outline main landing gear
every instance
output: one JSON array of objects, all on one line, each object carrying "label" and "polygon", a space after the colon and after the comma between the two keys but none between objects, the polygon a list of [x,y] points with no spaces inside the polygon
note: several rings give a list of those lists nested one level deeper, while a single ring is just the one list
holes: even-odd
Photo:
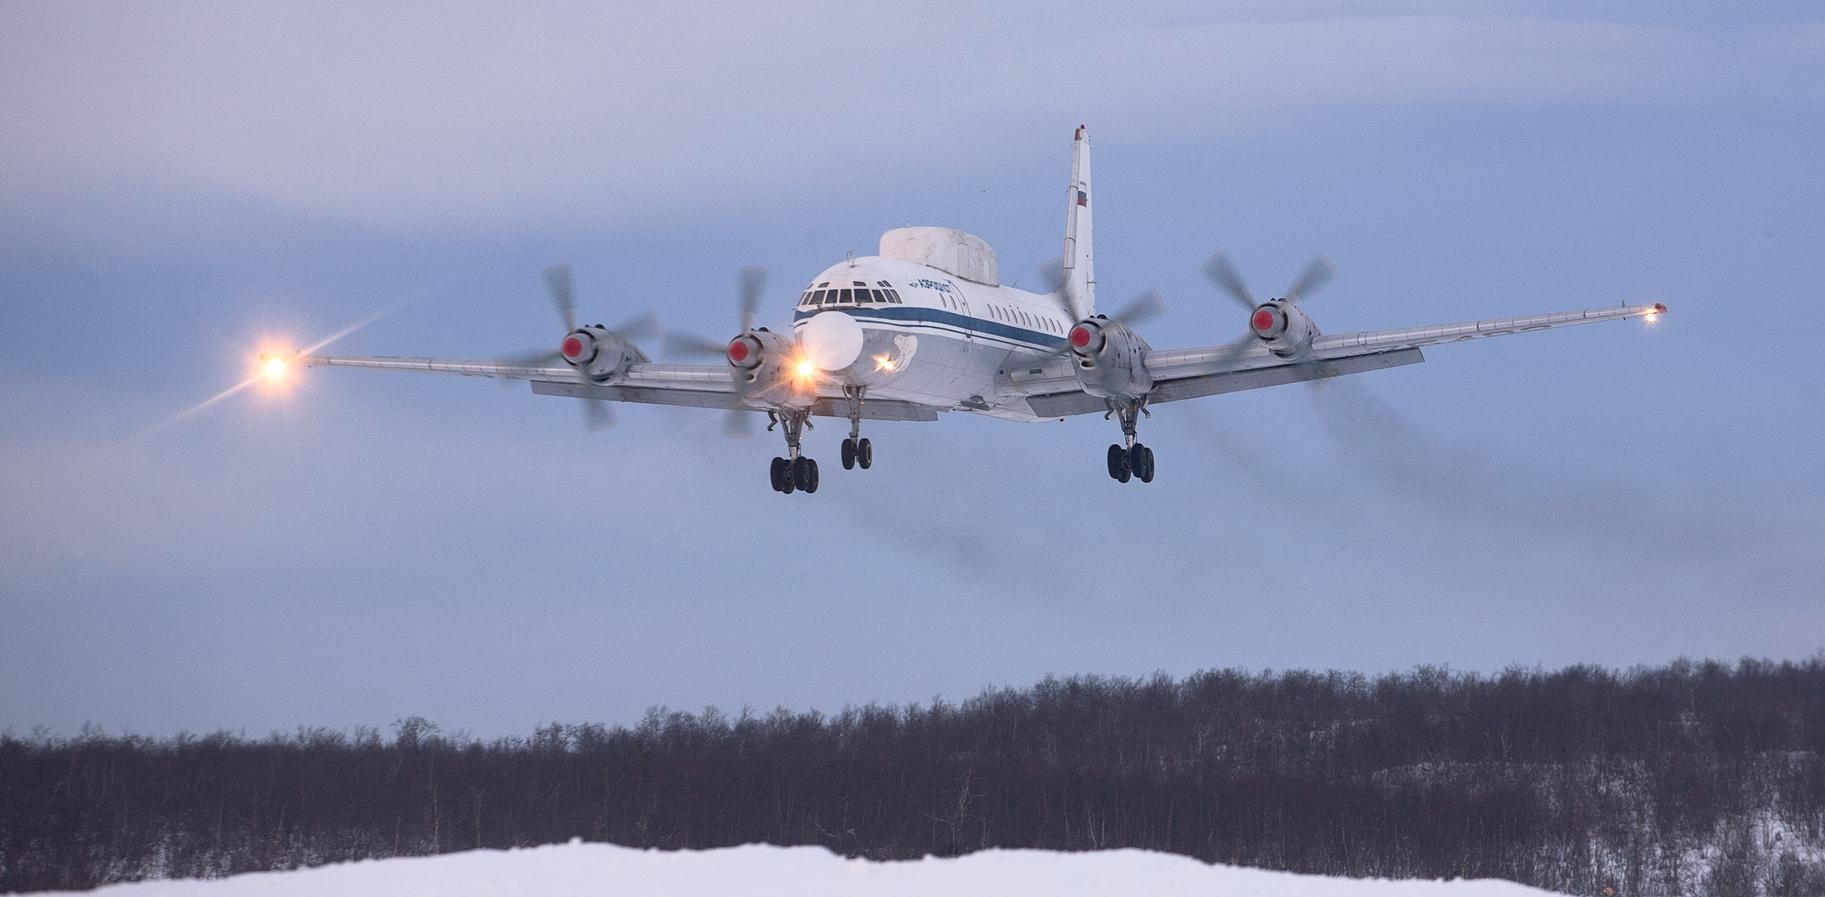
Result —
[{"label": "main landing gear", "polygon": [[856,439],[852,437],[844,439],[841,445],[841,456],[842,464],[845,470],[853,469],[858,466],[865,470],[872,466],[872,445],[869,439],[865,438]]},{"label": "main landing gear", "polygon": [[795,491],[815,493],[820,485],[817,460],[801,455],[802,432],[809,424],[809,410],[788,410],[769,414],[772,419],[768,429],[783,425],[787,446],[787,457],[775,457],[771,463],[770,480],[774,490],[787,495]]},{"label": "main landing gear", "polygon": [[1137,478],[1143,483],[1151,483],[1154,477],[1154,455],[1152,450],[1136,440],[1137,418],[1145,412],[1144,403],[1137,403],[1113,406],[1108,416],[1118,416],[1124,435],[1124,443],[1110,445],[1107,454],[1107,469],[1111,478],[1123,483]]},{"label": "main landing gear", "polygon": [[872,466],[872,445],[869,439],[860,436],[861,407],[865,392],[865,387],[855,386],[845,386],[844,391],[848,407],[848,417],[851,425],[849,434],[841,443],[841,461],[845,470],[852,470],[858,465],[865,470]]}]

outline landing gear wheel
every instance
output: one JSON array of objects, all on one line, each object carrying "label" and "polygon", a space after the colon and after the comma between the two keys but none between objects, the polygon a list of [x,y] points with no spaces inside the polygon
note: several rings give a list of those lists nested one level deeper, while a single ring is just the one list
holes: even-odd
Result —
[{"label": "landing gear wheel", "polygon": [[865,470],[872,467],[872,442],[864,436],[855,446],[855,454],[856,460],[860,467]]},{"label": "landing gear wheel", "polygon": [[1107,462],[1110,476],[1122,483],[1128,483],[1133,473],[1129,452],[1121,444],[1112,444],[1109,449]]},{"label": "landing gear wheel", "polygon": [[856,442],[846,437],[842,442],[840,451],[842,467],[846,470],[852,470],[857,460]]},{"label": "landing gear wheel", "polygon": [[1152,449],[1137,442],[1129,451],[1129,463],[1136,477],[1143,483],[1151,483],[1154,475],[1154,461]]},{"label": "landing gear wheel", "polygon": [[803,456],[790,461],[791,469],[790,483],[795,487],[804,491],[809,494],[816,491],[818,483],[818,473],[816,463],[813,459]]},{"label": "landing gear wheel", "polygon": [[787,460],[776,456],[772,461],[770,467],[770,481],[774,491],[783,493],[788,491],[786,476]]}]

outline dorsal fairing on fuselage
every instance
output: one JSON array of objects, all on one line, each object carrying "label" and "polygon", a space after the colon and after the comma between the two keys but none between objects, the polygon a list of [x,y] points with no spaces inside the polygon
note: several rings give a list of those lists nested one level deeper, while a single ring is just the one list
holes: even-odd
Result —
[{"label": "dorsal fairing on fuselage", "polygon": [[952,228],[925,226],[907,226],[883,232],[879,242],[879,258],[904,261],[990,287],[999,286],[998,256],[988,243],[976,235]]}]

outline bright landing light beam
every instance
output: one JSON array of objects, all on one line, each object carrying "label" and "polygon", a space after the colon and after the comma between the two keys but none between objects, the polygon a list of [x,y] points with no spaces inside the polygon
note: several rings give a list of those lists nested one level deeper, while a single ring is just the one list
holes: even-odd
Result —
[{"label": "bright landing light beam", "polygon": [[263,381],[277,385],[285,383],[292,373],[294,363],[400,309],[403,302],[385,308],[333,333],[329,336],[299,350],[280,354],[262,354],[257,360],[254,373],[236,384],[138,433],[134,438],[142,437],[169,426],[195,416],[210,407]]}]

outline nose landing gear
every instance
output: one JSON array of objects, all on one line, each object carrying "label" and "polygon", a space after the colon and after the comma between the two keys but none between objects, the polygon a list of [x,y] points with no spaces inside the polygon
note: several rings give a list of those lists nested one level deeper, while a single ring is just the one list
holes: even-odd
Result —
[{"label": "nose landing gear", "polygon": [[849,470],[859,465],[864,471],[872,466],[872,445],[869,439],[860,436],[861,409],[866,387],[856,386],[845,386],[844,391],[848,407],[848,418],[851,424],[849,435],[844,440],[841,446],[841,458],[844,469]]}]

